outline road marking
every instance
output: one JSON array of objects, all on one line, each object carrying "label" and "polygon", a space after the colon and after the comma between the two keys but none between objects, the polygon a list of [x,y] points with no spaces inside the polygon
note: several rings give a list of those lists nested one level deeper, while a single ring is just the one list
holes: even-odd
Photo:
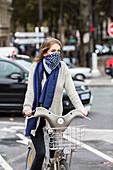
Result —
[{"label": "road marking", "polygon": [[8,163],[12,163],[26,156],[27,154],[27,152],[25,152],[21,154],[16,156],[17,157],[12,158],[7,161]]},{"label": "road marking", "polygon": [[15,125],[24,126],[26,124],[23,122],[16,122],[4,121],[0,121],[0,124],[11,125]]},{"label": "road marking", "polygon": [[100,140],[113,144],[113,130],[111,129],[86,129],[85,132],[86,130],[85,136],[85,140]]},{"label": "road marking", "polygon": [[[64,135],[64,138],[69,139],[67,140],[74,142],[72,143],[77,143],[79,146],[81,144],[83,148],[84,148],[97,155],[105,159],[106,160],[111,161],[109,162],[113,162],[113,158],[96,149],[90,146],[88,146],[88,145],[76,140],[77,139],[74,139],[68,136]],[[17,141],[26,145],[29,143],[27,142],[31,139],[26,138],[23,134],[18,134],[20,133],[16,134],[21,140],[22,138],[22,141],[19,140]],[[95,134],[97,134],[97,132],[103,132],[103,130],[102,128],[101,130],[95,129],[87,129],[86,132],[88,131],[92,132],[90,133],[91,135],[94,130]],[[112,133],[113,135],[113,130],[104,130],[106,133],[107,134]],[[101,136],[100,135],[100,139],[103,140]],[[95,138],[94,136],[93,140]],[[92,134],[91,136],[93,136]],[[105,133],[104,134],[105,136]]]},{"label": "road marking", "polygon": [[70,137],[67,135],[63,135],[64,138],[80,146],[81,146],[86,149],[99,156],[105,159],[106,160],[107,160],[111,162],[113,162],[113,158],[101,152],[96,149],[81,142],[75,139]]},{"label": "road marking", "polygon": [[3,158],[0,154],[0,165],[6,170],[13,170],[9,165]]},{"label": "road marking", "polygon": [[[106,160],[111,161],[109,162],[113,162],[113,158],[96,149],[81,142],[76,140],[77,139],[74,139],[68,136],[64,135],[64,138],[69,139],[67,140],[74,142],[72,143],[77,143],[79,146],[81,144],[83,148],[84,148],[97,155],[105,159]],[[20,139],[22,139],[22,141],[20,140],[16,141],[22,143],[26,145],[29,143],[27,142],[31,139],[26,138],[23,134],[19,133],[15,135],[17,135]],[[86,129],[86,133],[88,131],[90,131],[91,133],[89,134],[93,134],[92,133],[93,132],[95,132],[95,135],[97,135],[97,132],[101,132],[102,134],[103,130],[103,129],[99,130],[100,129]],[[106,134],[110,134],[109,133],[113,134],[113,130],[111,130],[105,129],[107,130],[104,129],[104,134],[103,132],[104,136],[106,131]],[[98,135],[100,135],[100,138],[99,141],[100,139],[103,140],[100,134]],[[94,135],[91,135],[91,137],[92,136]],[[95,138],[94,136],[93,139]],[[105,139],[104,140],[105,142]],[[109,140],[108,141],[109,143]]]},{"label": "road marking", "polygon": [[30,139],[29,139],[22,134],[21,133],[17,133],[16,136],[17,136],[22,140],[18,140],[15,142],[21,143],[27,145],[28,145],[28,143]]},{"label": "road marking", "polygon": [[9,128],[10,127],[5,127],[0,130],[3,131],[13,133],[17,131],[17,130],[21,130],[26,129],[24,127],[20,126],[12,126]]}]

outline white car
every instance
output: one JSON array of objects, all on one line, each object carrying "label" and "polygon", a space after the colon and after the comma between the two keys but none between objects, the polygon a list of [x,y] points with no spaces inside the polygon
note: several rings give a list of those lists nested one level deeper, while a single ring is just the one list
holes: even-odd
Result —
[{"label": "white car", "polygon": [[88,79],[92,77],[91,68],[85,67],[76,67],[71,64],[66,63],[68,67],[71,74],[72,78],[81,80]]}]

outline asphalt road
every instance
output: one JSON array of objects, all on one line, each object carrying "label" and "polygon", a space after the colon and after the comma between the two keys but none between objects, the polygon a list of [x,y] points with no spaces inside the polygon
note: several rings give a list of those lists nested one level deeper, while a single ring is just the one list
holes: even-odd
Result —
[{"label": "asphalt road", "polygon": [[[113,95],[113,91],[112,87],[110,88],[104,88],[100,87],[102,88],[91,88],[91,89],[93,96],[93,103],[90,111],[88,117],[92,119],[91,120],[81,119],[73,120],[72,125],[86,124],[86,134],[85,138],[83,142],[83,147],[73,154],[72,165],[72,170],[113,170],[113,111],[113,101],[112,97]],[[6,116],[5,118],[3,115],[0,118],[0,170],[20,170],[20,169],[24,170],[25,168],[25,163],[27,151],[27,147],[26,143],[27,141],[23,134],[24,132],[24,118],[20,117],[11,116],[11,117]]]}]

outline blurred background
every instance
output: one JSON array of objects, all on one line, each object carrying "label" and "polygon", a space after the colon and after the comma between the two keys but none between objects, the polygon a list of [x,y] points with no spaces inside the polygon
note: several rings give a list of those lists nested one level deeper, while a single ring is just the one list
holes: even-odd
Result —
[{"label": "blurred background", "polygon": [[[84,170],[84,169],[91,170],[113,170],[113,0],[0,0],[0,170],[16,170],[25,169],[27,142],[24,136],[24,123],[25,119],[22,114],[24,100],[28,82],[29,71],[34,57],[38,57],[40,45],[46,37],[51,36],[60,40],[63,44],[61,59],[67,64],[73,80],[75,88],[84,106],[88,111],[88,116],[92,121],[82,120],[77,121],[73,120],[72,125],[77,125],[77,123],[84,124],[86,125],[86,131],[85,144],[92,147],[90,150],[82,148],[81,152],[76,152],[73,157],[72,164],[72,170]],[[74,108],[65,90],[64,89],[62,102],[63,106],[63,115]]]},{"label": "blurred background", "polygon": [[68,57],[72,63],[81,66],[86,66],[91,67],[91,63],[90,59],[91,53],[95,52],[97,55],[108,54],[113,54],[113,45],[112,47],[113,42],[112,33],[110,35],[108,30],[113,19],[113,0],[69,0],[71,1],[63,0],[52,1],[50,0],[24,0],[20,1],[16,0],[0,0],[0,47],[10,46],[14,46],[18,48],[20,54],[25,54],[35,58],[38,54],[39,47],[45,37],[50,36],[57,38],[62,42],[63,46],[63,57]]}]

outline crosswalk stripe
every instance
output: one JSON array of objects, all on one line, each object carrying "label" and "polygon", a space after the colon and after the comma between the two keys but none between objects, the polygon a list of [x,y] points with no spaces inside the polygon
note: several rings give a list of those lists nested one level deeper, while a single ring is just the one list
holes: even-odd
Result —
[{"label": "crosswalk stripe", "polygon": [[3,158],[0,154],[0,165],[6,170],[13,170],[9,165]]}]

